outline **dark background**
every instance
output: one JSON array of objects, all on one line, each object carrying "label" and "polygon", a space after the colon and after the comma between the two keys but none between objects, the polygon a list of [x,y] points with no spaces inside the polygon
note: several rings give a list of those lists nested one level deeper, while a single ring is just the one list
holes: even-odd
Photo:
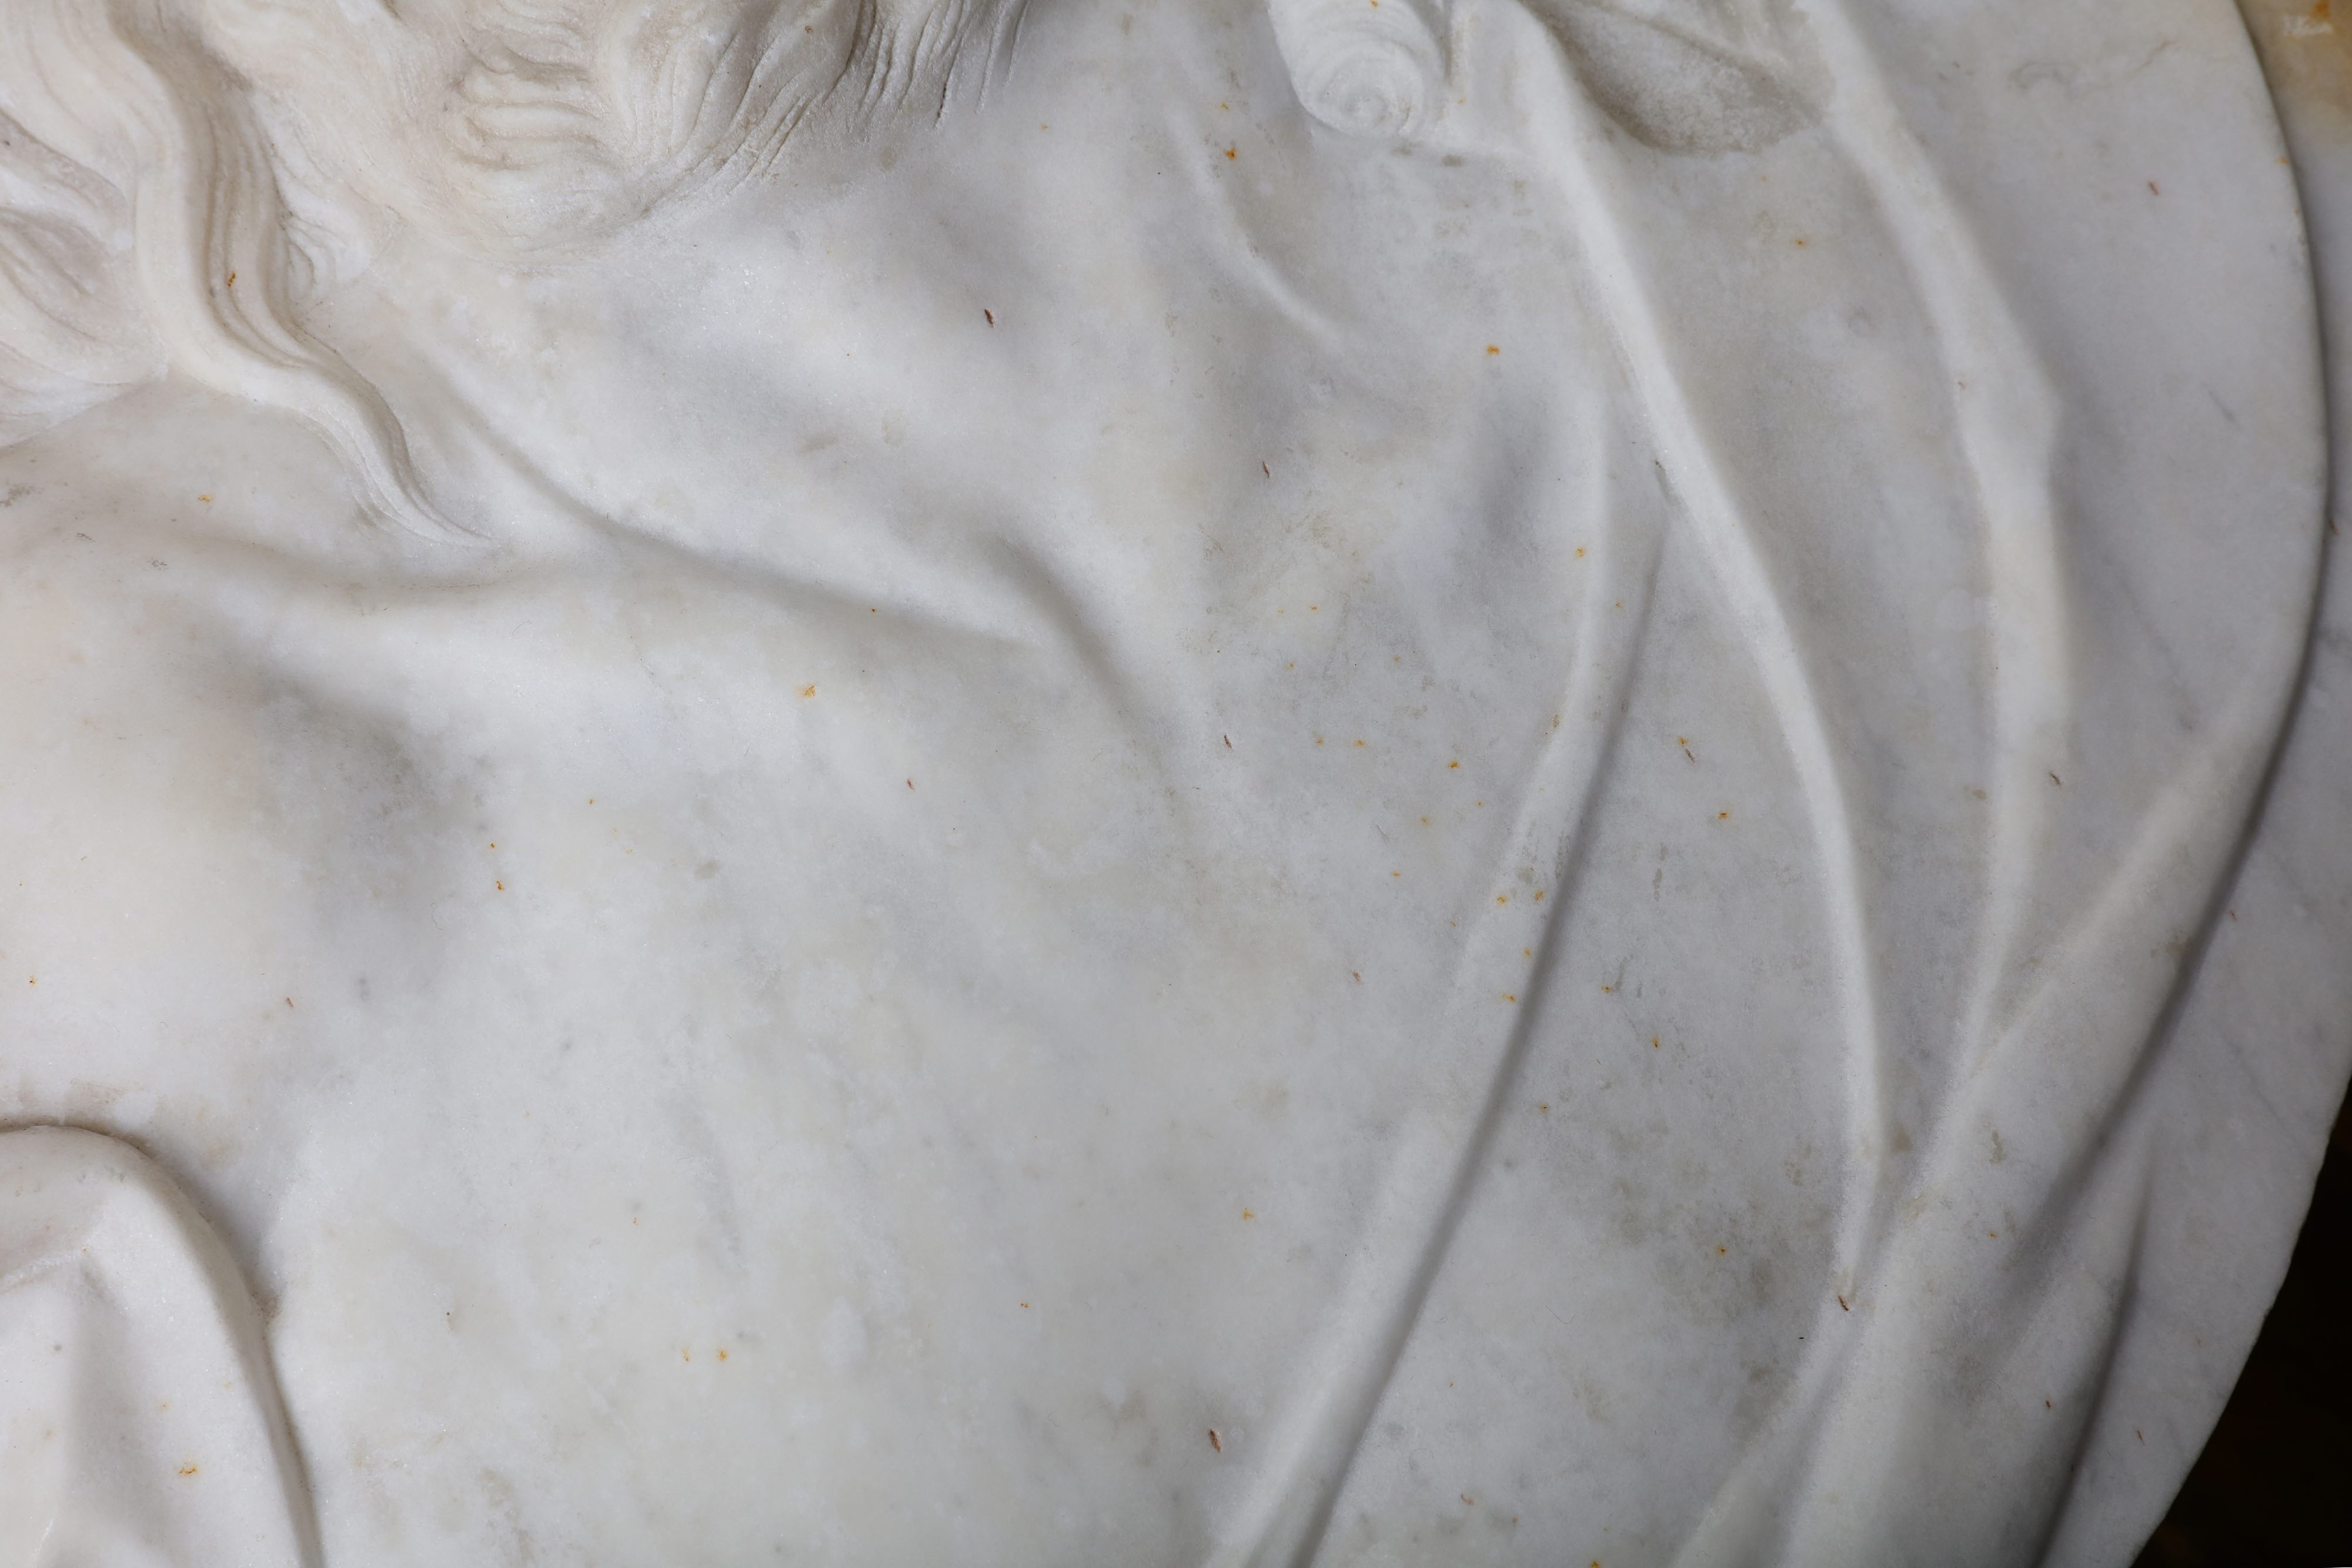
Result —
[{"label": "dark background", "polygon": [[2137,1559],[2136,1568],[2338,1568],[2352,1563],[2352,1099],[2336,1120],[2312,1205],[2284,1282],[2216,1428],[2166,1518]]}]

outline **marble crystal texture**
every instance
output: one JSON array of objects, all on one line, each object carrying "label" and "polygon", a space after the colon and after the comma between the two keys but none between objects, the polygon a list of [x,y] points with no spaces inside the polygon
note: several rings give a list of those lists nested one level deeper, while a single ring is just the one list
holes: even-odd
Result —
[{"label": "marble crystal texture", "polygon": [[[0,1562],[33,1563],[1882,1564],[2128,1562],[2202,1442],[2277,1285],[2352,1059],[2352,670],[2331,598],[2323,337],[2305,228],[2352,235],[2352,69],[2321,7],[1924,0],[0,0]],[[2292,164],[2246,20],[2291,99]]]}]

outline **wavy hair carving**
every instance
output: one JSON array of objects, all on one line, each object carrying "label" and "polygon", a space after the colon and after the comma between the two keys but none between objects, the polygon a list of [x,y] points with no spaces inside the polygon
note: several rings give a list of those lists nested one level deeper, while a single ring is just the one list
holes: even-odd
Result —
[{"label": "wavy hair carving", "polygon": [[[302,311],[327,284],[365,264],[354,205],[419,224],[471,250],[549,261],[680,194],[751,176],[772,162],[794,128],[820,107],[856,126],[937,92],[940,113],[965,68],[987,74],[1007,52],[1024,0],[704,0],[584,12],[542,0],[490,0],[428,34],[388,8],[365,17],[273,0],[0,0],[0,445],[17,443],[168,371],[297,415],[326,439],[354,478],[363,507],[379,518],[435,538],[462,534],[419,482],[399,420],[375,388],[302,325]],[[422,148],[403,180],[339,181],[333,124],[344,94],[315,56],[341,28],[362,58],[391,71],[405,132]],[[265,61],[299,60],[330,114],[312,113],[257,76]]]},{"label": "wavy hair carving", "polygon": [[403,523],[433,530],[446,527],[417,486],[398,422],[375,390],[298,324],[293,305],[312,281],[307,257],[292,244],[268,142],[236,78],[207,47],[184,8],[166,0],[9,0],[0,16],[0,102],[10,201],[0,217],[8,264],[0,278],[1,432],[18,439],[172,367],[215,389],[292,411],[319,431],[353,471],[373,507]]}]

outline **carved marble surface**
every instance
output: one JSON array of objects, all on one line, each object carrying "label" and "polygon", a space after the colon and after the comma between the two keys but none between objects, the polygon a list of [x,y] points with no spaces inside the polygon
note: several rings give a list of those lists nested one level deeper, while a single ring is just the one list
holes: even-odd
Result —
[{"label": "carved marble surface", "polygon": [[2326,403],[2303,204],[2327,265],[2352,175],[2305,14],[2250,6],[2296,136],[2293,168],[2243,23],[2220,0],[2068,7],[2016,0],[1266,0],[299,6],[248,0],[0,0],[0,842],[17,885],[1,905],[0,1269],[0,1547],[28,1562],[1146,1563],[2128,1562],[2199,1448],[2278,1281],[2352,1058],[2346,650],[2326,546]]}]

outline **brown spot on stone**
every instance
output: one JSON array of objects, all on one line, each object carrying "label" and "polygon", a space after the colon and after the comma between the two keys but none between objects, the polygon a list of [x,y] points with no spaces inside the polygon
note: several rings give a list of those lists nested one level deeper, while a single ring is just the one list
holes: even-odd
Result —
[{"label": "brown spot on stone", "polygon": [[2242,0],[2239,5],[2256,47],[2272,91],[2299,130],[2340,137],[2352,136],[2352,17],[2336,19],[2327,0]]}]

